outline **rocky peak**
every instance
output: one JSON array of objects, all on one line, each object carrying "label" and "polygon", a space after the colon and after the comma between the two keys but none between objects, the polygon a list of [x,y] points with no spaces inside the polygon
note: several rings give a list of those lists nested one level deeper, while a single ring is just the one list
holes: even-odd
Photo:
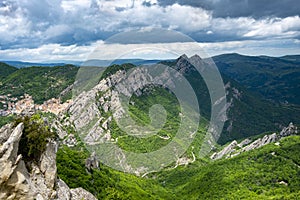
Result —
[{"label": "rocky peak", "polygon": [[[194,56],[190,58],[188,58],[184,53],[183,55],[179,57],[176,61],[176,70],[177,70],[181,73],[188,73],[195,70],[193,66],[198,66],[199,63],[200,65],[201,58],[198,56]],[[200,58],[200,60],[198,59]]]},{"label": "rocky peak", "polygon": [[177,60],[177,62],[181,60],[188,60],[188,58],[186,54],[184,54],[180,56]]},{"label": "rocky peak", "polygon": [[192,58],[191,56],[189,60],[193,65],[202,64],[203,60],[202,59],[199,55],[196,54],[192,56]]}]

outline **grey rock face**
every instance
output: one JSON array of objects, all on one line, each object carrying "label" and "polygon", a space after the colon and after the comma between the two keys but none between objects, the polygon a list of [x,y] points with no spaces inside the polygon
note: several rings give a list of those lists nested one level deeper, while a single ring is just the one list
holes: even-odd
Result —
[{"label": "grey rock face", "polygon": [[97,198],[96,198],[90,193],[82,188],[74,188],[76,189],[72,189],[70,190],[71,194],[71,200],[83,200],[81,199],[88,200],[97,200]]},{"label": "grey rock face", "polygon": [[48,143],[45,151],[41,157],[40,164],[31,163],[32,170],[30,172],[26,167],[25,163],[22,159],[22,155],[17,155],[18,151],[19,143],[22,133],[24,127],[22,123],[14,129],[12,133],[9,133],[9,131],[4,131],[0,134],[8,134],[9,136],[7,140],[1,147],[0,153],[1,157],[0,161],[1,171],[0,183],[1,191],[0,195],[1,199],[49,199],[55,197],[56,193],[54,189],[55,185],[56,177],[56,157],[57,143],[54,141]]},{"label": "grey rock face", "polygon": [[8,138],[0,146],[0,172],[1,170],[0,179],[0,199],[33,199],[28,182],[29,182],[28,178],[29,176],[21,155],[17,155],[19,143],[22,133],[24,126],[23,124],[19,124],[12,132],[9,131],[7,126],[1,130],[2,138]]},{"label": "grey rock face", "polygon": [[[13,129],[11,125],[6,125],[0,129],[1,140],[3,141],[0,145],[0,199],[15,199],[28,200],[35,199],[40,200],[57,199],[61,200],[62,199],[78,200],[83,198],[86,199],[95,199],[92,194],[80,188],[73,196],[71,190],[61,180],[57,180],[56,155],[58,144],[56,141],[51,141],[47,144],[45,152],[41,155],[39,164],[31,163],[25,163],[21,154],[18,155],[19,142],[23,132],[24,126],[21,122],[18,126]],[[29,172],[26,165],[30,165],[31,170]]]},{"label": "grey rock face", "polygon": [[236,140],[233,141],[221,151],[212,155],[211,158],[212,159],[219,159],[223,157],[223,156],[231,153],[235,150],[234,149],[238,144]]},{"label": "grey rock face", "polygon": [[252,143],[252,140],[248,138],[244,140],[238,144],[238,147],[242,148],[243,147],[246,145],[248,145],[251,141]]},{"label": "grey rock face", "polygon": [[57,199],[62,200],[71,200],[71,194],[70,189],[64,181],[60,179],[58,179],[57,182]]},{"label": "grey rock face", "polygon": [[[246,139],[241,142],[242,143],[236,144],[236,141],[234,141],[223,149],[222,151],[214,153],[211,157],[211,159],[218,159],[222,158],[226,155],[226,158],[233,157],[245,151],[248,151],[259,148],[270,143],[273,143],[279,140],[284,137],[286,137],[292,135],[298,134],[298,130],[296,126],[293,125],[293,123],[290,123],[289,126],[283,128],[281,132],[278,134],[274,133],[269,135],[266,135],[262,138],[260,138],[252,142],[251,141],[250,139]],[[236,146],[240,148],[242,149],[236,149]]]},{"label": "grey rock face", "polygon": [[90,157],[86,159],[85,166],[90,172],[91,170],[92,169],[99,169],[99,162],[96,156],[95,152],[93,152]]},{"label": "grey rock face", "polygon": [[70,134],[63,140],[63,144],[67,145],[69,147],[73,147],[77,145],[77,141],[76,137],[72,134]]},{"label": "grey rock face", "polygon": [[56,200],[97,200],[91,193],[81,188],[70,189],[67,184],[63,181],[59,179],[57,181],[57,195],[55,199]]},{"label": "grey rock face", "polygon": [[294,126],[292,122],[291,122],[288,127],[283,128],[281,132],[279,133],[279,137],[284,137],[295,134],[298,134],[298,128],[295,126]]},{"label": "grey rock face", "polygon": [[12,124],[5,124],[7,125],[2,126],[0,130],[1,135],[0,136],[0,144],[2,144],[7,140],[10,135],[11,129]]},{"label": "grey rock face", "polygon": [[262,138],[260,138],[256,140],[250,144],[246,146],[241,150],[245,151],[248,151],[254,149],[259,148],[263,146],[272,142],[275,142],[277,138],[277,137],[276,133],[274,133],[270,135],[266,135]]}]

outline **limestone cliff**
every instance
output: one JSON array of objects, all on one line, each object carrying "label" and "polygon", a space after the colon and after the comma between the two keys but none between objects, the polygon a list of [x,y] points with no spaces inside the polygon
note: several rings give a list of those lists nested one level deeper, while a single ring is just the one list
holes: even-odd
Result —
[{"label": "limestone cliff", "polygon": [[279,144],[280,139],[288,136],[298,134],[298,130],[296,126],[291,123],[286,127],[284,127],[280,133],[274,133],[269,135],[265,135],[261,138],[256,139],[255,141],[251,141],[250,137],[246,139],[239,143],[235,140],[225,147],[222,150],[211,155],[211,159],[216,160],[224,157],[229,158],[238,155],[243,152],[248,151],[259,148],[270,143],[275,142],[279,142],[275,144]]},{"label": "limestone cliff", "polygon": [[24,127],[23,123],[19,123],[15,128],[10,124],[3,126],[0,130],[0,199],[18,199],[31,200],[29,199],[45,200],[52,199],[67,200],[96,199],[93,195],[81,188],[71,189],[61,180],[57,178],[56,159],[56,153],[58,146],[58,142],[53,140],[48,142],[45,152],[43,152],[38,163],[32,162],[31,163],[24,161],[21,154],[18,154],[19,143],[23,132]]}]

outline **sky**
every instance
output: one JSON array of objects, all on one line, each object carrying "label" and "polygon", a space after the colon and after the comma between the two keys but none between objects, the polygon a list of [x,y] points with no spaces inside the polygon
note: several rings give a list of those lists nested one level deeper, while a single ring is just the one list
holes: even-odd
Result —
[{"label": "sky", "polygon": [[[0,0],[0,60],[13,60],[41,62],[56,62],[70,60],[83,61],[90,58],[95,49],[102,49],[101,59],[110,59],[122,55],[129,58],[138,57],[150,59],[161,58],[170,58],[176,55],[172,51],[176,49],[191,55],[200,51],[190,47],[189,42],[172,36],[173,31],[189,38],[210,56],[234,52],[247,55],[258,55],[279,56],[291,54],[300,54],[300,11],[299,0],[179,0],[175,1],[169,0],[18,0]],[[137,52],[123,53],[128,49],[138,49],[146,46],[151,47],[151,50]],[[168,53],[157,51],[162,45]],[[164,36],[165,31],[159,32],[160,29],[169,32]],[[118,40],[111,40],[114,36]],[[116,50],[114,54],[108,53]],[[149,36],[155,38],[150,40]]]}]

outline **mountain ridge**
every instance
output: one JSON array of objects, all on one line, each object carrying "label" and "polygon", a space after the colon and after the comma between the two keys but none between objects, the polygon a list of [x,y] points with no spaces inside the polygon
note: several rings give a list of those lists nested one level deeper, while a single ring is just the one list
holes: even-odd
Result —
[{"label": "mountain ridge", "polygon": [[[28,171],[25,180],[39,180],[41,185],[48,184],[48,186],[37,188],[32,184],[35,194],[46,199],[50,196],[61,199],[79,199],[84,198],[115,199],[210,199],[232,198],[239,199],[284,198],[295,199],[299,196],[300,136],[296,135],[284,137],[275,143],[269,143],[275,137],[266,131],[278,132],[283,128],[267,117],[270,113],[276,116],[279,123],[284,126],[290,122],[293,117],[297,116],[297,110],[289,110],[290,106],[277,104],[276,108],[272,102],[263,99],[260,95],[253,94],[235,80],[223,75],[224,84],[227,94],[226,107],[230,109],[226,115],[219,115],[226,120],[222,144],[213,143],[208,147],[210,154],[201,155],[201,148],[207,132],[207,126],[208,120],[201,118],[200,126],[193,141],[184,154],[180,155],[169,165],[160,170],[147,173],[143,169],[133,170],[135,163],[127,162],[126,155],[110,158],[111,161],[117,161],[126,171],[137,175],[121,172],[104,165],[102,160],[94,150],[87,148],[87,143],[100,142],[110,142],[128,151],[139,153],[151,152],[169,144],[169,141],[174,139],[181,114],[176,103],[174,94],[163,87],[156,87],[151,85],[143,89],[134,90],[128,106],[129,115],[136,121],[137,125],[146,125],[152,122],[148,112],[153,105],[160,104],[167,108],[166,124],[157,134],[144,140],[127,135],[118,125],[115,120],[124,115],[117,91],[127,93],[126,88],[116,90],[116,85],[129,75],[129,84],[136,88],[146,82],[145,72],[136,66],[128,64],[109,66],[98,82],[93,80],[95,85],[82,88],[93,88],[90,90],[84,91],[71,101],[65,111],[57,115],[45,112],[36,114],[22,113],[30,116],[29,124],[25,118],[20,118],[27,127],[15,132],[21,137],[27,131],[36,129],[35,123],[41,124],[42,130],[50,130],[59,135],[57,139],[48,143],[49,147],[56,142],[59,147],[57,152],[46,150],[41,158],[42,165],[37,165],[25,160],[28,149],[16,142],[9,148],[19,155],[14,157],[12,164],[25,161],[26,165],[34,166],[34,171],[24,168],[16,168],[12,165],[15,170]],[[204,82],[193,65],[206,61],[196,56],[189,58],[183,56],[174,61],[166,61],[167,65],[181,72],[192,85],[203,107],[209,107],[210,98]],[[0,195],[14,195],[25,198],[19,186],[28,186],[26,181],[21,184],[17,183],[12,188],[7,186],[6,182],[0,182]],[[7,136],[14,132],[1,127],[0,141],[4,141],[5,145],[0,144],[1,156],[8,145]],[[242,139],[248,138],[251,134],[254,141],[247,146],[237,147],[242,143],[248,145]],[[1,166],[11,167],[10,161],[4,157],[0,157]],[[214,161],[209,158],[215,152],[223,157]],[[169,80],[168,74],[164,73],[160,79]],[[90,69],[93,73],[91,77],[99,75],[95,69]],[[242,148],[250,149],[255,146],[254,150],[242,152]],[[209,116],[209,109],[206,109],[203,116]],[[232,140],[237,138],[242,141],[238,144]],[[131,77],[128,73],[132,70],[136,72]],[[37,140],[33,140],[28,145],[35,145]],[[91,130],[82,136],[83,130]],[[133,131],[136,126],[126,127]],[[78,194],[88,196],[76,198]],[[96,116],[100,117],[98,121],[93,120]],[[112,112],[113,108],[121,112]],[[21,176],[23,173],[12,173]],[[221,146],[226,143],[235,144]],[[46,70],[42,68],[33,68],[40,70]],[[161,154],[160,161],[165,156]],[[54,164],[57,169],[57,174],[54,169]],[[36,174],[37,169],[42,172]],[[236,127],[237,121],[241,124]],[[227,156],[233,158],[223,159]],[[234,154],[240,152],[239,156]],[[29,68],[24,70],[33,70]],[[248,135],[243,133],[252,133]]]}]

